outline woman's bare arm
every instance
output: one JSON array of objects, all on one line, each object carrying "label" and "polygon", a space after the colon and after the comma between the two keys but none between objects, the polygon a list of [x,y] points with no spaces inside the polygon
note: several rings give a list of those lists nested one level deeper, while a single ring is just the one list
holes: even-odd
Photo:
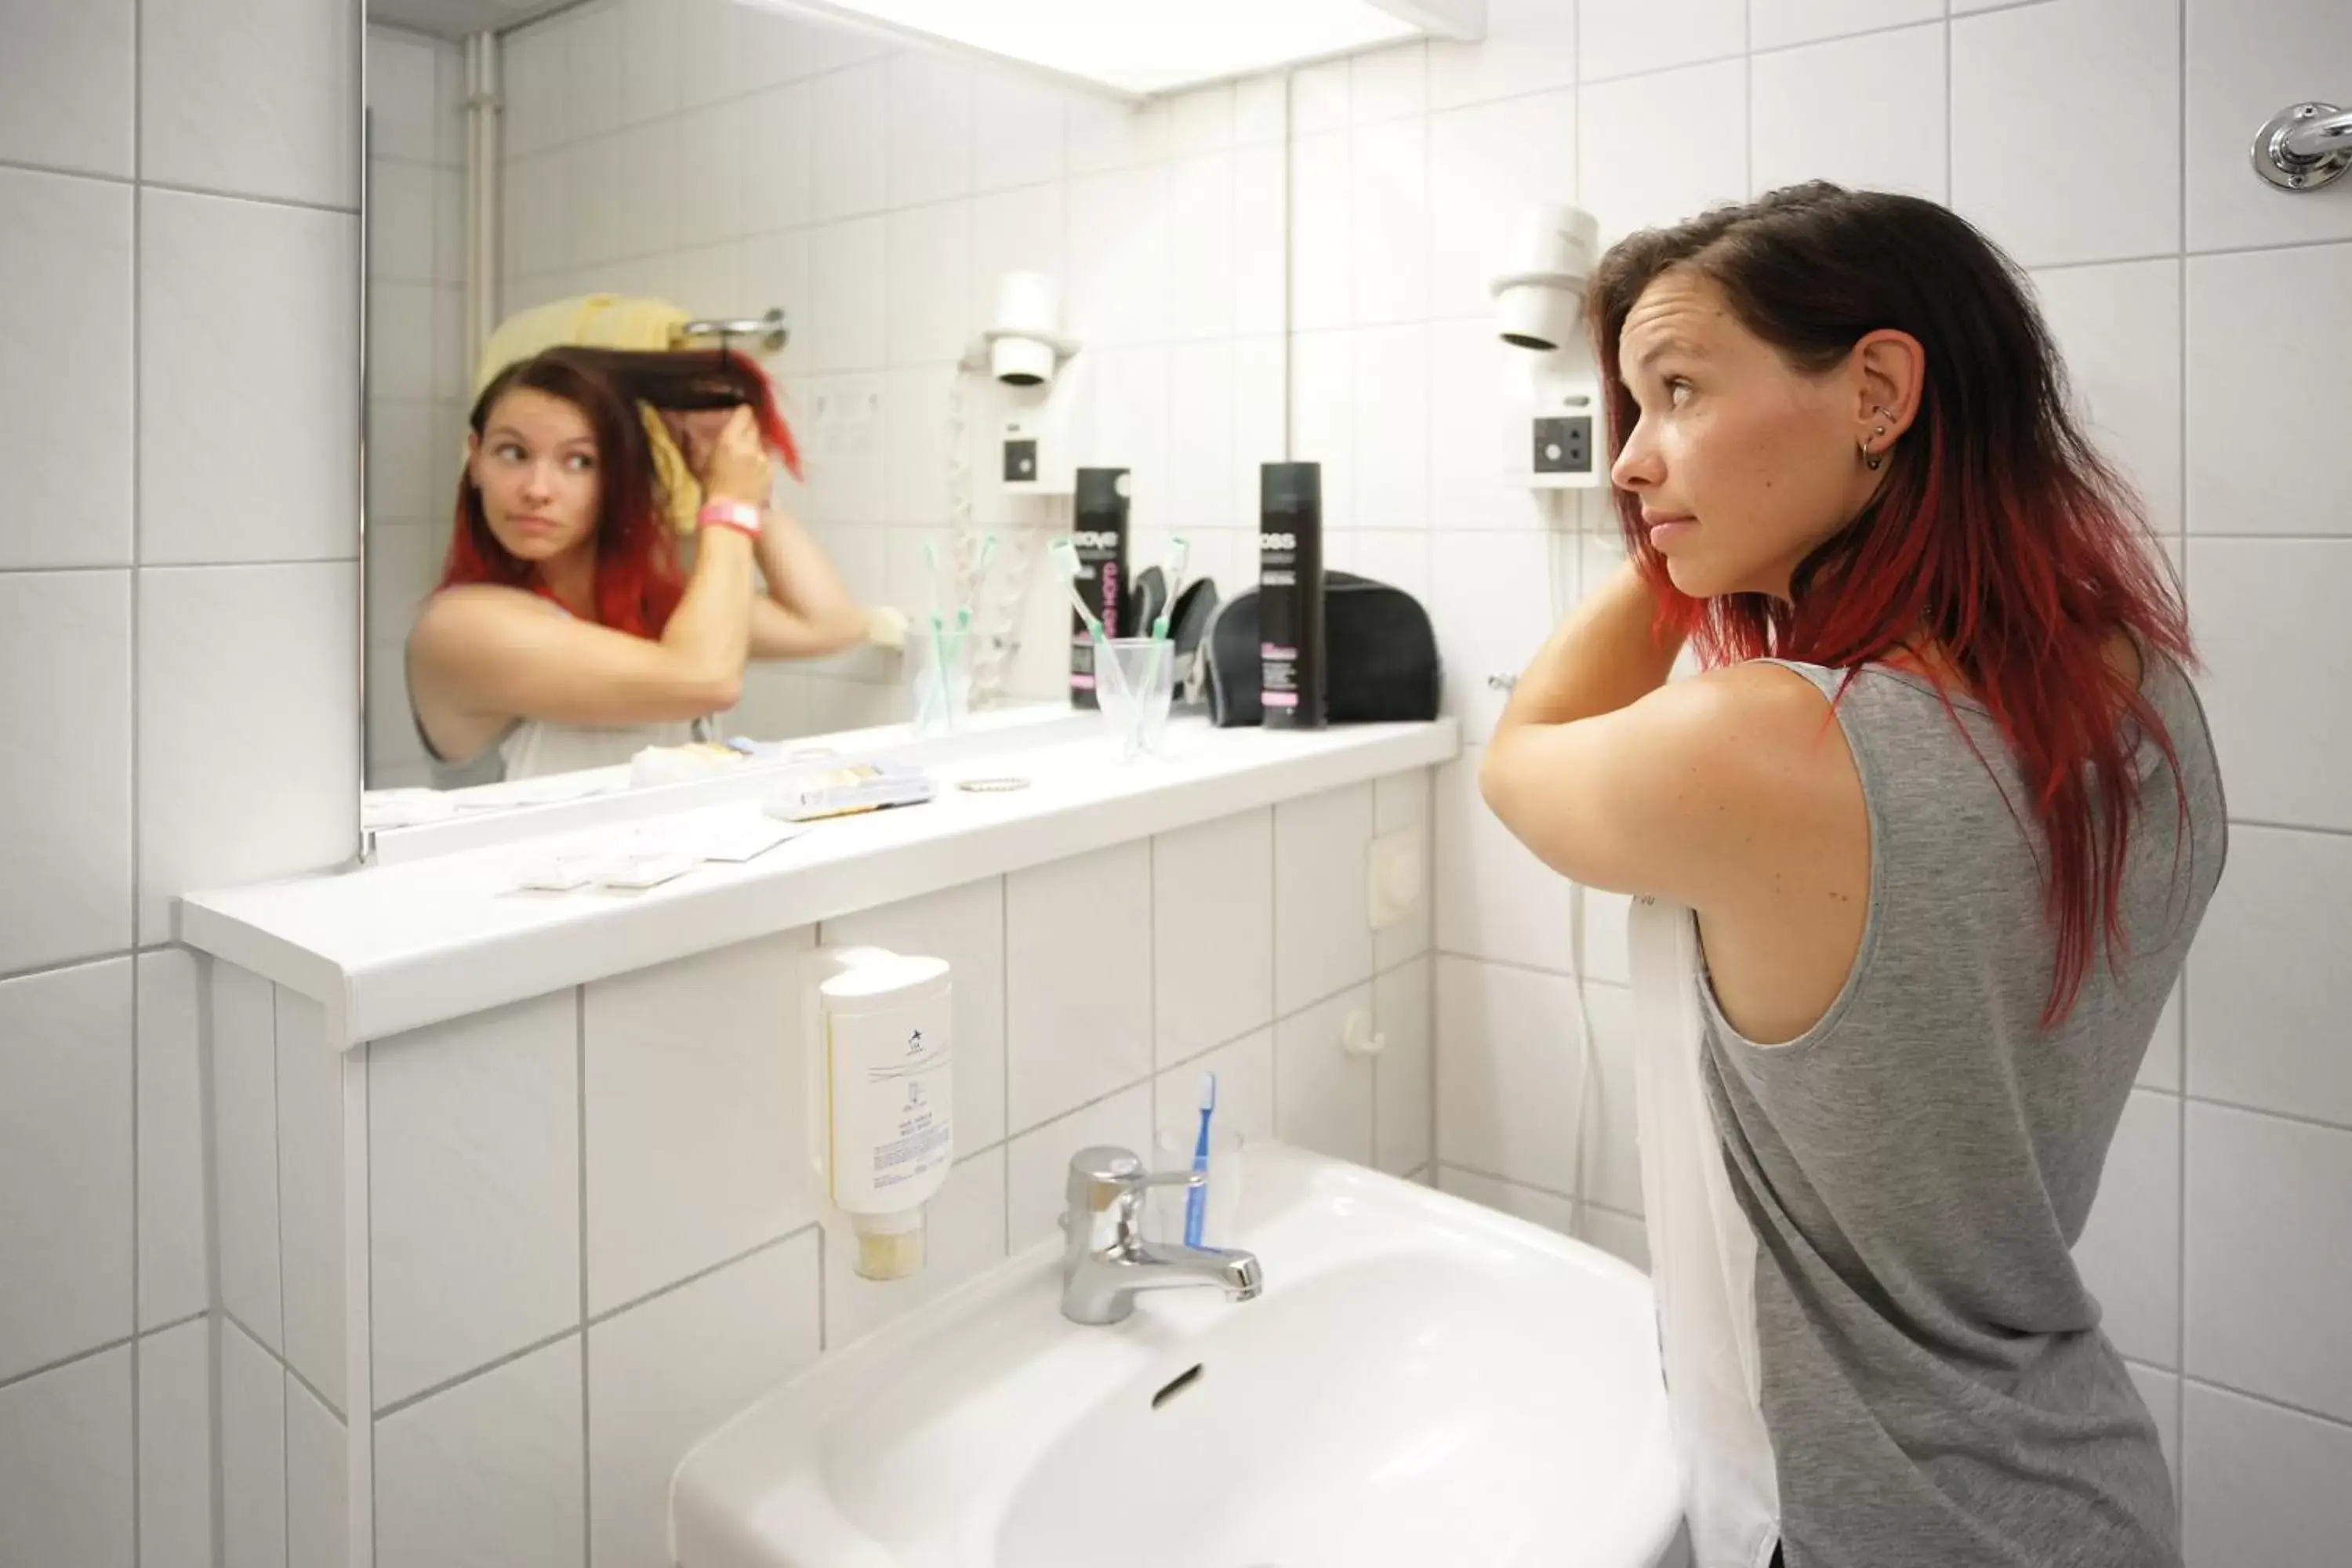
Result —
[{"label": "woman's bare arm", "polygon": [[866,637],[866,616],[819,546],[789,512],[772,505],[766,510],[757,550],[758,563],[766,583],[766,595],[754,600],[751,610],[751,653],[757,659],[784,659],[821,657],[855,646]]}]

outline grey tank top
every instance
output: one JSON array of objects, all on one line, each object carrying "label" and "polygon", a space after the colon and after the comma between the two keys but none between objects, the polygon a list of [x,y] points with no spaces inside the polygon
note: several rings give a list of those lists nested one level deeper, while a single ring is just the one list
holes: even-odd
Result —
[{"label": "grey tank top", "polygon": [[1846,671],[1787,663],[1832,700],[1867,802],[1872,862],[1865,930],[1845,984],[1820,1022],[1792,1042],[1760,1047],[1728,1025],[1702,972],[1703,1076],[1735,1195],[1757,1233],[1756,1304],[1764,1421],[1774,1450],[1787,1568],[2179,1568],[2177,1513],[2157,1431],[2073,1259],[2114,1131],[2226,855],[2225,805],[2209,732],[2193,687],[2169,660],[2150,659],[2141,689],[2164,722],[2181,767],[2177,779],[2153,738],[2138,736],[2134,759],[2140,793],[2124,879],[2122,973],[2110,971],[2102,941],[2072,1014],[2048,1033],[2038,1023],[2054,972],[2054,942],[2044,916],[2032,800],[1992,719],[1962,695],[1949,711],[1925,678],[1871,665],[1842,691]]}]

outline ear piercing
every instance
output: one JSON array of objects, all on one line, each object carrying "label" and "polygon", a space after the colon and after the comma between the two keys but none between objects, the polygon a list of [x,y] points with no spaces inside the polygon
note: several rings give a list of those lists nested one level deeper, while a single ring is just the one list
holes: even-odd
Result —
[{"label": "ear piercing", "polygon": [[[1884,437],[1888,429],[1886,424],[1881,423],[1874,427],[1872,436],[1858,443],[1858,449],[1867,468],[1874,471],[1881,468],[1885,458],[1885,454],[1872,451],[1871,442]],[[1893,419],[1895,415],[1881,405],[1875,411],[1885,419]]]}]

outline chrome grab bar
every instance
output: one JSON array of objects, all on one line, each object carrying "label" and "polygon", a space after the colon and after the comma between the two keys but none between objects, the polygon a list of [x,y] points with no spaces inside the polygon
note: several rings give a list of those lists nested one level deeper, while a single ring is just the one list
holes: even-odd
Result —
[{"label": "chrome grab bar", "polygon": [[2352,167],[2352,111],[2330,103],[2309,101],[2288,106],[2263,126],[2253,142],[2251,157],[2256,173],[2273,187],[2304,194],[2325,187]]},{"label": "chrome grab bar", "polygon": [[710,319],[689,321],[672,331],[672,347],[684,348],[703,340],[757,339],[765,353],[781,353],[790,337],[787,318],[782,307],[775,307],[758,318]]}]

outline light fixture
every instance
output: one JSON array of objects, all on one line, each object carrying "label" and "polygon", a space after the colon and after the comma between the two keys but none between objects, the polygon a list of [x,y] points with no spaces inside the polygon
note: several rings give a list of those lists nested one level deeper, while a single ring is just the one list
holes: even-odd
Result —
[{"label": "light fixture", "polygon": [[1144,97],[1424,37],[1473,39],[1484,37],[1484,0],[740,0],[971,51],[1132,97]]}]

